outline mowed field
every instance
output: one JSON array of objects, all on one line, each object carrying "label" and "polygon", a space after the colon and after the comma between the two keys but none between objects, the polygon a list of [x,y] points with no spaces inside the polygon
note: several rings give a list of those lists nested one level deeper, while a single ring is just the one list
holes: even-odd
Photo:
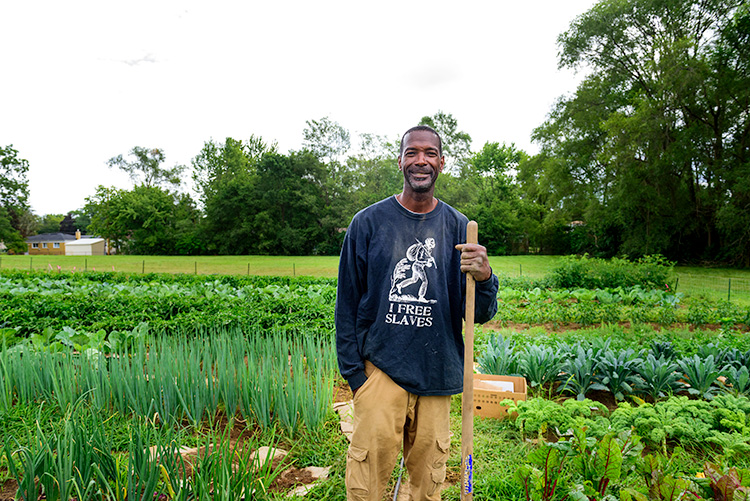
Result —
[{"label": "mowed field", "polygon": [[[14,256],[2,255],[0,259],[0,269],[38,270],[75,272],[86,271],[111,271],[131,273],[210,274],[245,275],[305,276],[336,278],[337,273],[338,256],[141,256],[127,255],[105,256]],[[750,302],[750,270],[744,269],[677,266],[675,270],[678,280],[678,291],[690,294],[702,294],[713,299],[729,299]],[[541,278],[555,268],[562,256],[519,255],[515,256],[490,256],[490,262],[494,271],[511,277],[526,276],[534,278]]]}]

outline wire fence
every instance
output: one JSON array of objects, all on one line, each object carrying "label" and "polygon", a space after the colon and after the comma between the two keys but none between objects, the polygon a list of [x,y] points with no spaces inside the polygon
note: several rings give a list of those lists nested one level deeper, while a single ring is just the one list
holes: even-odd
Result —
[{"label": "wire fence", "polygon": [[750,303],[750,279],[746,278],[736,277],[712,276],[677,273],[678,278],[676,288],[677,292],[681,292],[692,295],[703,295],[712,299],[723,299],[732,302]]}]

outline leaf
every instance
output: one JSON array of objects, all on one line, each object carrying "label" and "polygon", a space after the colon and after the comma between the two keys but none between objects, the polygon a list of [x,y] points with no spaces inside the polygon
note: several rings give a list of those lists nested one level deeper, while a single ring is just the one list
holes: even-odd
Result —
[{"label": "leaf", "polygon": [[599,477],[617,481],[620,477],[623,458],[621,448],[614,436],[607,434],[600,442],[595,461],[595,466],[596,472]]}]

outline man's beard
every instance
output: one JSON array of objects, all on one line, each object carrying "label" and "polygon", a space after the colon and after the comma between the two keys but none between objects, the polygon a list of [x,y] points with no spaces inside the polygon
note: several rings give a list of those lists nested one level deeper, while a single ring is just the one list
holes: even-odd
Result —
[{"label": "man's beard", "polygon": [[436,173],[432,172],[434,173],[428,174],[429,178],[424,181],[420,182],[414,180],[411,175],[407,173],[405,178],[408,185],[409,185],[413,192],[418,193],[426,193],[433,189],[436,179]]}]

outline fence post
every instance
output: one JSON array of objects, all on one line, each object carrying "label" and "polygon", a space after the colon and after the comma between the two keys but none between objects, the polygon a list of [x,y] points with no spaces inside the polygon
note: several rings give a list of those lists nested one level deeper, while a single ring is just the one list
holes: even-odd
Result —
[{"label": "fence post", "polygon": [[195,261],[195,269],[194,274],[197,275],[197,261]]},{"label": "fence post", "polygon": [[85,270],[87,273],[87,258],[85,258]]},{"label": "fence post", "polygon": [[293,263],[293,277],[296,277],[296,270],[295,263]]},{"label": "fence post", "polygon": [[731,300],[731,278],[729,278],[728,281],[728,296],[727,301],[730,302]]},{"label": "fence post", "polygon": [[146,273],[145,272],[145,260],[143,260],[142,263],[142,274]]},{"label": "fence post", "polygon": [[29,270],[32,271],[33,271],[33,257],[30,257],[30,266]]},{"label": "fence post", "polygon": [[248,262],[247,267],[247,274],[249,277],[250,273],[250,265]]},{"label": "fence post", "polygon": [[679,275],[676,279],[675,285],[674,287],[674,291],[676,294],[677,290],[679,283]]},{"label": "fence post", "polygon": [[522,264],[519,264],[519,276],[522,276]]}]

